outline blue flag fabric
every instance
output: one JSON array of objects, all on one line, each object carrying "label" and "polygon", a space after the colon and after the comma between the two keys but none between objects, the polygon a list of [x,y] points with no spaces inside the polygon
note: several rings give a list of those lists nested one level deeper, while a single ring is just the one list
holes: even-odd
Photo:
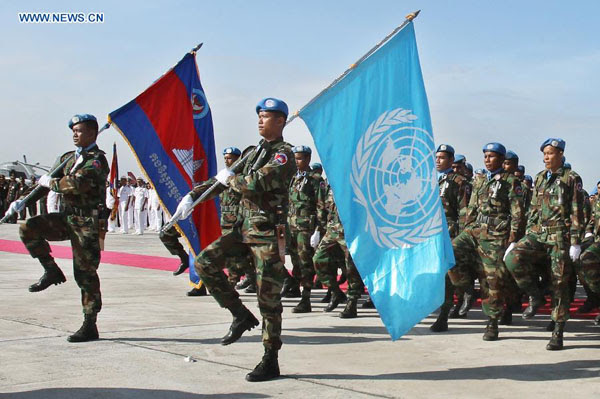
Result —
[{"label": "blue flag fabric", "polygon": [[334,86],[300,111],[299,115],[308,126],[328,177],[345,231],[347,244],[360,274],[392,339],[396,340],[439,306],[443,301],[445,272],[454,265],[453,251],[440,198],[434,161],[435,147],[426,95],[420,67],[412,21]]}]

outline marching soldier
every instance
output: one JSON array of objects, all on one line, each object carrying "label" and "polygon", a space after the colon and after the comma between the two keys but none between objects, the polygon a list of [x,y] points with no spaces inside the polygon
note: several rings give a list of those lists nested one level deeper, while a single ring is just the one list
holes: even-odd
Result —
[{"label": "marching soldier", "polygon": [[[97,270],[100,260],[100,236],[105,230],[105,220],[99,219],[105,202],[105,182],[109,172],[109,168],[104,153],[97,146],[98,125],[95,116],[88,114],[82,114],[73,116],[68,125],[73,132],[73,140],[77,150],[66,153],[61,157],[60,162],[73,156],[63,169],[52,179],[48,174],[39,178],[39,185],[43,187],[37,199],[50,190],[62,194],[65,207],[64,212],[54,213],[32,217],[19,227],[20,237],[31,255],[39,260],[45,271],[39,281],[29,287],[29,292],[39,292],[51,286],[65,282],[66,278],[51,256],[48,241],[60,241],[69,239],[72,244],[74,277],[81,291],[84,319],[82,327],[76,332],[68,337],[68,342],[82,342],[98,339],[96,320],[102,306],[100,286]],[[10,211],[14,213],[26,205],[21,199],[11,203]]]},{"label": "marching soldier", "polygon": [[9,204],[6,201],[8,185],[7,183],[4,175],[0,174],[0,218],[4,216],[5,211]]},{"label": "marching soldier", "polygon": [[[16,178],[16,173],[14,170],[10,170],[9,175],[9,180],[7,184],[6,193],[6,204],[7,210],[9,205],[19,198],[22,188],[21,184]],[[7,223],[15,224],[17,220],[17,213],[13,213],[11,217],[7,221]]]},{"label": "marching soldier", "polygon": [[[581,278],[582,284],[587,287],[586,292],[589,290],[588,297],[588,301],[593,295],[596,300],[600,295],[600,201],[595,201],[593,205],[592,214],[586,228],[585,239],[591,241],[591,243],[581,256],[581,261],[576,263],[579,269],[578,273]],[[592,303],[588,306],[589,310],[580,308],[578,312],[590,311],[599,304],[597,301]],[[596,324],[600,324],[600,314],[596,318]],[[596,185],[600,188],[600,180]]]},{"label": "marching soldier", "polygon": [[306,313],[311,311],[310,295],[313,287],[313,281],[315,274],[315,270],[312,258],[314,254],[314,249],[310,244],[310,238],[316,228],[317,220],[317,198],[322,180],[320,176],[312,172],[310,168],[311,148],[306,146],[295,146],[293,150],[298,171],[291,181],[289,192],[289,204],[288,223],[290,231],[290,243],[288,249],[293,265],[293,274],[300,275],[300,283],[303,289],[301,299],[297,306],[291,310],[295,313]]},{"label": "marching soldier", "polygon": [[487,171],[486,175],[476,177],[473,186],[473,190],[468,209],[466,228],[453,241],[456,265],[451,271],[450,276],[454,285],[459,287],[465,284],[466,278],[471,272],[469,268],[470,254],[477,252],[483,265],[484,278],[479,277],[482,284],[487,283],[488,292],[487,297],[482,300],[482,309],[489,319],[482,340],[489,341],[498,340],[498,323],[505,300],[506,274],[503,256],[507,247],[517,242],[519,229],[524,219],[521,184],[512,174],[504,172],[502,167],[506,151],[505,147],[499,143],[488,143],[483,147],[484,161]]},{"label": "marching soldier", "polygon": [[506,258],[506,264],[520,288],[530,296],[529,305],[523,313],[523,318],[528,319],[532,318],[540,307],[545,303],[545,299],[537,284],[537,275],[532,264],[550,260],[554,303],[552,314],[552,319],[555,323],[554,331],[546,349],[551,350],[559,350],[563,348],[563,333],[565,324],[569,316],[570,295],[569,282],[573,276],[572,263],[578,259],[581,252],[580,242],[584,226],[582,181],[578,174],[564,167],[562,159],[566,143],[563,139],[550,138],[543,142],[540,149],[543,153],[546,169],[537,174],[535,182],[525,237],[515,244],[510,245]]},{"label": "marching soldier", "polygon": [[266,381],[279,376],[278,352],[281,347],[281,314],[283,309],[280,296],[283,280],[287,272],[284,265],[286,209],[288,202],[289,183],[296,172],[291,145],[283,141],[283,133],[289,109],[283,101],[273,98],[264,98],[256,107],[259,134],[264,138],[245,162],[241,173],[236,175],[226,168],[184,197],[178,207],[174,217],[187,217],[192,210],[191,206],[207,187],[218,181],[222,186],[215,192],[221,192],[229,187],[242,194],[240,202],[239,218],[231,232],[222,236],[204,249],[195,260],[196,271],[220,306],[228,309],[233,314],[233,321],[228,332],[221,341],[222,345],[228,345],[238,340],[246,330],[250,330],[260,323],[242,303],[238,294],[229,283],[223,271],[227,254],[232,251],[247,249],[253,254],[257,274],[258,304],[263,318],[262,334],[265,353],[260,363],[245,377],[249,381]]}]

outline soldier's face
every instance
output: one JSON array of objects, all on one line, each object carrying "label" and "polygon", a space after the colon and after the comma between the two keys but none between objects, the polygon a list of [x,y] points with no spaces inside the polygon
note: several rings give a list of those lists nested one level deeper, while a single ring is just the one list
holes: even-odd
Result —
[{"label": "soldier's face", "polygon": [[503,168],[506,172],[516,174],[518,164],[513,160],[505,160],[503,163]]},{"label": "soldier's face", "polygon": [[543,151],[543,161],[545,166],[548,170],[555,171],[559,169],[562,165],[563,161],[563,151],[551,146],[546,146]]},{"label": "soldier's face", "polygon": [[485,166],[488,171],[494,171],[499,169],[503,167],[502,166],[504,161],[504,156],[501,155],[495,152],[489,151],[488,151],[484,153],[484,162]]},{"label": "soldier's face", "polygon": [[224,157],[224,161],[225,165],[227,168],[231,167],[239,157],[238,155],[232,154],[225,154]]},{"label": "soldier's face", "polygon": [[436,154],[436,158],[435,162],[436,166],[436,170],[441,172],[442,171],[446,170],[453,166],[452,163],[454,159],[455,158],[448,153],[446,152],[437,152]]},{"label": "soldier's face", "polygon": [[258,115],[258,126],[259,134],[268,141],[272,141],[282,136],[282,132],[285,125],[285,118],[281,114],[276,112],[272,112],[260,111]]},{"label": "soldier's face", "polygon": [[97,133],[85,123],[80,123],[72,127],[73,135],[73,141],[75,146],[84,148],[95,142]]},{"label": "soldier's face", "polygon": [[294,154],[295,158],[295,162],[298,170],[302,171],[306,171],[310,169],[310,155],[306,153],[296,153]]}]

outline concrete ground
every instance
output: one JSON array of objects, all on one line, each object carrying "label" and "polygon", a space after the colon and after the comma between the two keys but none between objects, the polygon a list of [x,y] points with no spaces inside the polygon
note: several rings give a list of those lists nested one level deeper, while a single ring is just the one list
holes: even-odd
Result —
[{"label": "concrete ground", "polygon": [[[29,293],[26,288],[40,277],[43,269],[27,255],[0,252],[0,398],[18,399],[99,398],[253,398],[282,397],[361,398],[365,397],[404,398],[487,398],[527,397],[532,398],[600,398],[600,328],[588,320],[571,320],[567,325],[564,351],[550,352],[544,349],[551,334],[544,330],[549,316],[537,316],[530,322],[515,316],[514,326],[501,327],[500,341],[482,342],[484,317],[479,309],[471,310],[468,319],[452,320],[449,332],[434,334],[428,328],[435,316],[428,317],[400,340],[392,343],[375,310],[361,311],[358,319],[339,319],[336,314],[324,313],[318,299],[325,295],[323,290],[314,291],[313,313],[295,315],[290,311],[298,299],[284,299],[283,347],[280,353],[281,378],[272,382],[248,383],[243,378],[259,361],[263,351],[259,329],[252,330],[231,346],[222,346],[218,343],[229,327],[232,317],[209,297],[185,297],[188,288],[186,274],[174,278],[170,272],[104,264],[99,268],[104,306],[98,321],[101,340],[89,343],[71,344],[66,341],[66,336],[79,328],[82,318],[79,302],[79,290],[72,277],[71,261],[58,259],[69,281],[39,293]],[[115,234],[107,237],[106,250],[169,257],[154,232],[141,236]],[[0,239],[18,240],[17,225],[0,225]],[[255,296],[244,294],[243,301],[258,315]]]}]

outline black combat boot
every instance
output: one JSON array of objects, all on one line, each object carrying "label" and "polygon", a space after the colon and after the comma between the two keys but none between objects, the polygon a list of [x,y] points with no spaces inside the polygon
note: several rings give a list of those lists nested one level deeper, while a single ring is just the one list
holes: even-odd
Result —
[{"label": "black combat boot", "polygon": [[311,289],[309,288],[304,288],[302,294],[302,298],[300,301],[292,310],[293,313],[307,313],[311,312],[311,305],[310,301]]},{"label": "black combat boot", "polygon": [[554,331],[556,325],[555,321],[551,320],[546,327],[546,331],[550,332]]},{"label": "black combat boot", "polygon": [[507,307],[503,312],[498,324],[501,325],[512,325],[512,313],[509,306],[507,306]]},{"label": "black combat boot", "polygon": [[361,308],[366,309],[375,309],[375,306],[370,296],[369,296],[365,302],[361,305]]},{"label": "black combat boot", "polygon": [[474,290],[472,286],[467,289],[463,295],[463,299],[459,309],[458,314],[460,318],[466,318],[468,312],[472,307],[476,299],[474,294]]},{"label": "black combat boot", "polygon": [[261,361],[254,369],[254,370],[246,375],[246,380],[250,382],[258,382],[267,381],[276,378],[280,376],[280,371],[278,361],[278,350],[266,350]]},{"label": "black combat boot", "polygon": [[189,296],[206,296],[207,294],[207,290],[205,285],[203,284],[199,287],[201,288],[194,288],[187,292],[186,295]]},{"label": "black combat boot", "polygon": [[50,286],[60,284],[66,281],[66,278],[60,268],[56,264],[52,258],[45,260],[40,260],[44,269],[45,269],[44,273],[37,283],[32,284],[29,288],[29,292],[38,292],[44,290]]},{"label": "black combat boot", "polygon": [[332,291],[331,287],[330,289],[329,287],[325,295],[320,301],[320,303],[329,303],[331,299]]},{"label": "black combat boot", "polygon": [[288,276],[284,281],[281,293],[281,298],[296,298],[301,297],[301,294],[299,286],[299,282],[294,277]]},{"label": "black combat boot", "polygon": [[353,298],[352,298],[350,299],[349,299],[344,309],[339,315],[340,318],[356,318],[357,316],[357,299]]},{"label": "black combat boot", "polygon": [[498,330],[498,320],[496,319],[491,319],[491,317],[488,321],[483,337],[484,342],[485,341],[494,341],[498,340],[499,331]]},{"label": "black combat boot", "polygon": [[440,309],[440,313],[438,317],[434,323],[430,326],[430,330],[433,332],[444,332],[448,330],[448,321],[449,311],[444,309]]},{"label": "black combat boot", "polygon": [[67,341],[74,343],[81,342],[85,342],[99,339],[99,336],[96,324],[96,314],[85,314],[83,324],[78,331],[68,337]]},{"label": "black combat boot", "polygon": [[339,304],[346,301],[346,295],[338,288],[340,287],[334,287],[336,288],[332,288],[332,294],[331,299],[329,303],[324,310],[326,312],[330,312],[334,310]]},{"label": "black combat boot", "polygon": [[556,322],[554,330],[552,333],[552,336],[549,342],[546,346],[546,349],[552,351],[559,350],[563,350],[563,334],[565,322]]},{"label": "black combat boot", "polygon": [[221,339],[221,345],[227,345],[233,343],[239,339],[245,331],[249,331],[258,325],[259,321],[255,317],[246,307],[240,304],[236,309],[229,309],[234,317],[228,333]]},{"label": "black combat boot", "polygon": [[256,275],[254,274],[250,275],[247,275],[246,281],[247,280],[249,280],[248,286],[245,288],[244,292],[249,294],[251,293],[255,293],[257,292]]},{"label": "black combat boot", "polygon": [[189,267],[189,258],[187,254],[182,250],[178,255],[181,261],[181,263],[178,267],[173,273],[174,276],[177,276],[181,274],[186,271]]},{"label": "black combat boot", "polygon": [[546,302],[545,298],[542,294],[537,295],[529,296],[529,303],[526,309],[524,310],[522,315],[523,319],[530,319],[534,317],[540,307],[544,306]]},{"label": "black combat boot", "polygon": [[246,275],[245,279],[235,285],[235,289],[240,290],[248,288],[252,283],[252,279],[247,275]]}]

